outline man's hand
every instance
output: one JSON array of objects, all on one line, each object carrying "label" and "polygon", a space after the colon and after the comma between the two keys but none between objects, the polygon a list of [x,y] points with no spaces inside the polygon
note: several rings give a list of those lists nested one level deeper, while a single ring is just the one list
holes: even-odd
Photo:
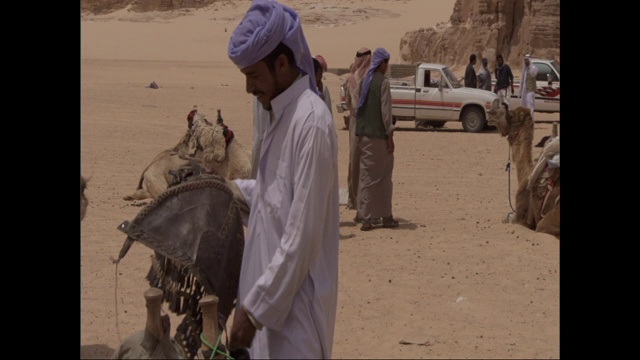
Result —
[{"label": "man's hand", "polygon": [[388,136],[388,144],[387,151],[388,153],[393,154],[395,149],[395,146],[393,138],[393,132],[392,134]]},{"label": "man's hand", "polygon": [[232,350],[240,348],[249,348],[255,335],[256,329],[249,317],[243,306],[239,306],[236,310],[232,327],[230,334],[229,345],[229,349]]}]

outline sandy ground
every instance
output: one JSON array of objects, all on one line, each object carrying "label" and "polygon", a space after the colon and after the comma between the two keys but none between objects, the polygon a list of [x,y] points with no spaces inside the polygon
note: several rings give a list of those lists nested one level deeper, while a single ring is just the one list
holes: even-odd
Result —
[{"label": "sandy ground", "polygon": [[[412,123],[402,123],[396,134],[393,211],[401,227],[362,232],[352,219],[356,213],[341,206],[339,296],[333,358],[559,358],[559,239],[504,222],[515,198],[516,179],[515,164],[506,172],[509,156],[507,141],[496,132],[464,133],[459,123],[449,123],[441,130],[417,130]],[[213,118],[219,108],[226,123],[234,130],[237,140],[251,147],[251,96],[244,91],[244,78],[226,56],[229,35],[248,7],[249,1],[222,1],[206,9],[169,13],[130,14],[125,10],[105,16],[82,16],[81,26],[81,171],[88,179],[89,208],[81,227],[81,319],[80,358],[109,358],[122,339],[144,328],[146,312],[143,296],[152,250],[136,243],[118,266],[113,264],[127,236],[116,228],[124,220],[132,220],[147,202],[127,202],[121,198],[135,190],[141,173],[157,153],[176,144],[186,130],[186,116],[193,106]],[[348,68],[358,47],[387,47],[394,62],[400,39],[405,32],[447,21],[452,12],[454,0],[404,0],[328,1],[284,1],[299,9],[312,52],[325,56],[330,68]],[[340,185],[346,189],[348,149],[348,131],[339,130]],[[335,113],[340,77],[329,72],[324,79],[332,91],[337,129],[343,129],[342,115]],[[535,125],[534,144],[552,131],[549,122]],[[535,114],[538,120],[559,120],[558,116]],[[180,320],[172,315],[172,333]],[[154,80],[161,88],[146,88]]]}]

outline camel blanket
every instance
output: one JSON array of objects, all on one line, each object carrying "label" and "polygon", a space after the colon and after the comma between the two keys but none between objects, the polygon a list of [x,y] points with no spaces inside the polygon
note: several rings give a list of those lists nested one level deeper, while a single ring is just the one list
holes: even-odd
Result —
[{"label": "camel blanket", "polygon": [[151,286],[163,289],[163,300],[168,302],[170,310],[179,315],[186,314],[182,322],[177,328],[175,339],[183,347],[188,358],[195,357],[201,345],[199,336],[202,331],[202,315],[199,309],[199,301],[204,295],[214,294],[219,298],[218,311],[220,331],[224,329],[226,321],[235,305],[244,245],[244,230],[241,219],[240,203],[223,178],[215,175],[201,175],[169,188],[144,208],[131,222],[125,221],[118,228],[128,235],[120,254],[121,260],[135,240],[156,251],[147,277]]},{"label": "camel blanket", "polygon": [[537,181],[542,171],[546,169],[559,168],[560,166],[560,136],[554,138],[550,138],[543,148],[541,155],[540,155],[528,180],[527,190],[531,190],[533,186]]}]

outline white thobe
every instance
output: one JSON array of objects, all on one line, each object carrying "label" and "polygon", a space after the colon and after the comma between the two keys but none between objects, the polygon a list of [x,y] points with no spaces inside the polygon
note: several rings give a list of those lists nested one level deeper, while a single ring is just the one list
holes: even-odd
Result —
[{"label": "white thobe", "polygon": [[296,80],[289,88],[272,100],[273,121],[267,129],[262,143],[257,178],[235,180],[250,208],[239,286],[237,307],[243,305],[264,328],[257,331],[249,351],[251,358],[331,358],[337,304],[339,225],[339,196],[337,160],[338,149],[335,125],[327,107],[319,96],[308,88],[309,80],[304,76]]},{"label": "white thobe", "polygon": [[252,159],[252,169],[250,178],[255,179],[257,175],[257,170],[259,163],[259,159],[261,147],[266,130],[270,123],[270,114],[271,112],[263,108],[262,104],[257,99],[254,95],[253,100],[253,136]]},{"label": "white thobe", "polygon": [[538,71],[537,67],[532,64],[528,65],[530,66],[524,68],[522,71],[523,76],[522,77],[520,92],[520,95],[522,99],[522,106],[529,108],[532,118],[534,117],[535,95],[535,91],[527,92],[526,86],[526,82],[527,78],[531,76],[535,77],[537,75]]}]

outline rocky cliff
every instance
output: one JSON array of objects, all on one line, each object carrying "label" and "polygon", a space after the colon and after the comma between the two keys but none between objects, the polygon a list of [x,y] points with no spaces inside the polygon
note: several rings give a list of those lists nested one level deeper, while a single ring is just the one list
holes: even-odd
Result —
[{"label": "rocky cliff", "polygon": [[490,69],[495,65],[495,55],[502,53],[506,63],[510,64],[515,72],[519,72],[523,56],[528,53],[534,57],[552,59],[560,62],[560,0],[456,0],[449,22],[437,24],[436,27],[424,28],[406,33],[400,41],[400,54],[402,61],[407,63],[426,62],[435,62],[447,64],[453,69],[460,69],[466,67],[470,53],[477,53],[478,61],[483,57],[488,57]]}]

